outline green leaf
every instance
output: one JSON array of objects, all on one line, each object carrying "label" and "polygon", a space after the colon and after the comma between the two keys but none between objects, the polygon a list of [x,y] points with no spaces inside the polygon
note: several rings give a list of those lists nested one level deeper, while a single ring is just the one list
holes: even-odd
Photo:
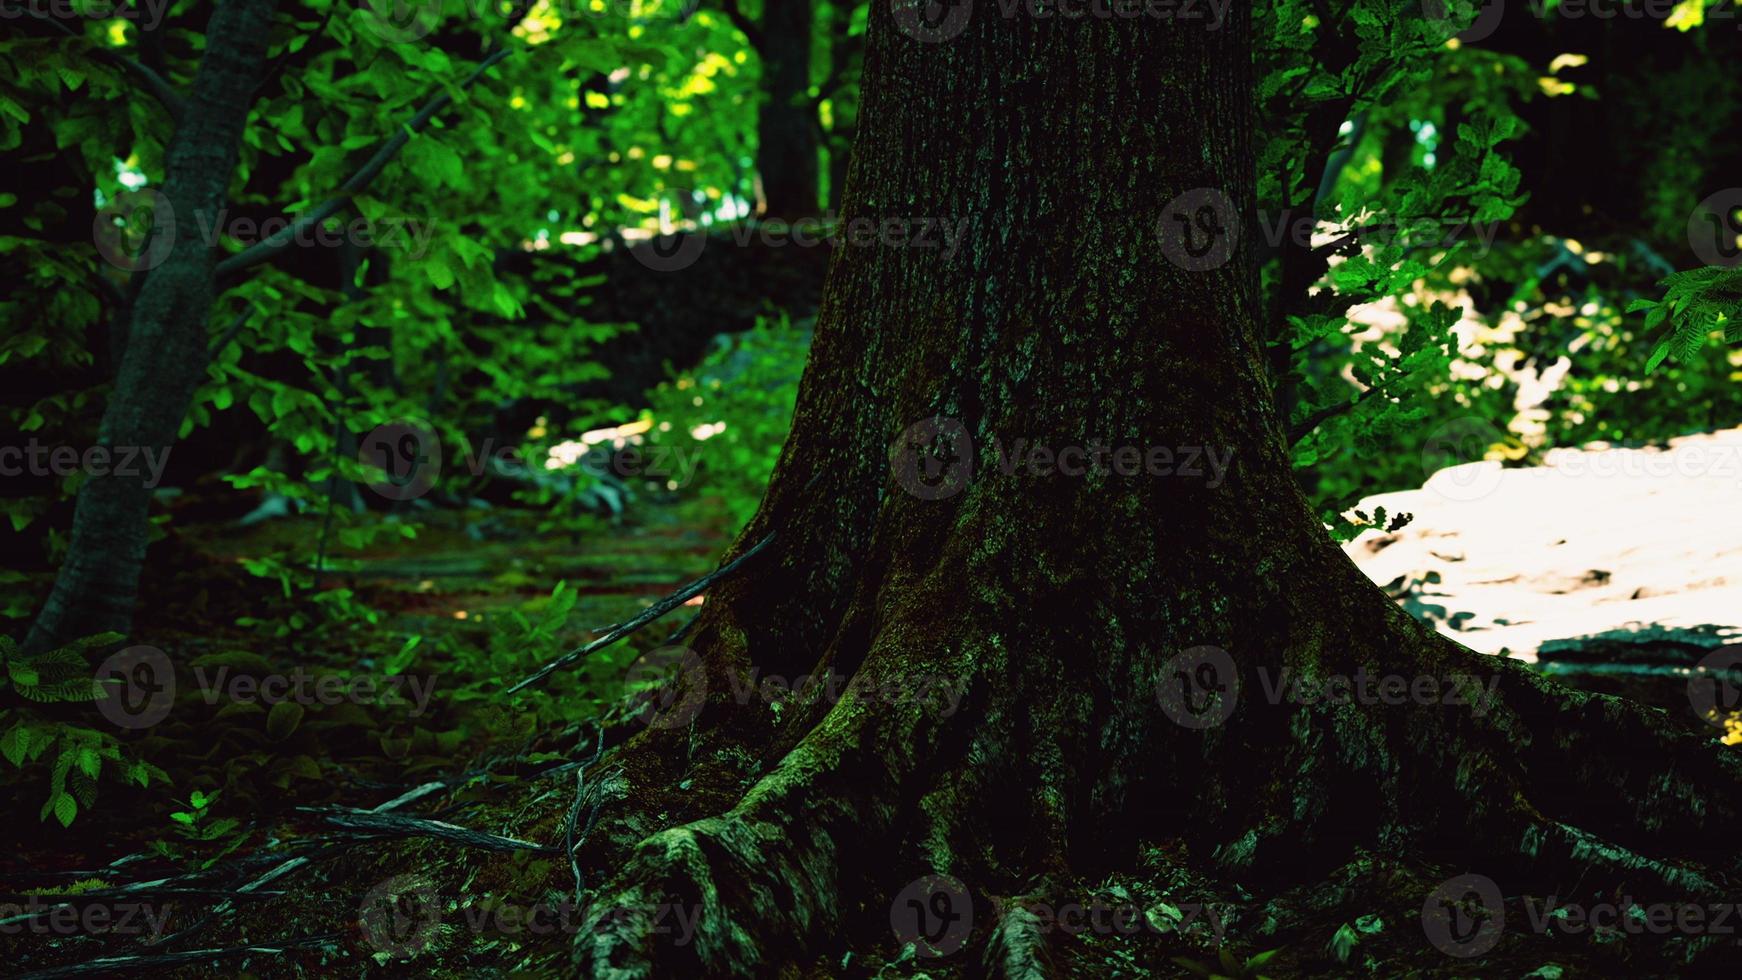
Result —
[{"label": "green leaf", "polygon": [[1252,970],[1260,968],[1266,965],[1272,960],[1281,952],[1281,947],[1256,954],[1248,959],[1245,965],[1248,970]]},{"label": "green leaf", "polygon": [[281,741],[289,737],[299,726],[306,711],[300,704],[289,701],[282,701],[272,706],[266,721],[266,733],[275,741]]},{"label": "green leaf", "polygon": [[69,827],[74,820],[78,811],[78,807],[74,797],[64,791],[53,798],[53,813],[63,827]]},{"label": "green leaf", "polygon": [[1650,374],[1665,360],[1671,350],[1668,340],[1662,340],[1656,345],[1645,366],[1645,373]]},{"label": "green leaf", "polygon": [[28,728],[22,723],[18,723],[0,737],[0,754],[15,767],[22,767],[30,742],[30,734]]}]

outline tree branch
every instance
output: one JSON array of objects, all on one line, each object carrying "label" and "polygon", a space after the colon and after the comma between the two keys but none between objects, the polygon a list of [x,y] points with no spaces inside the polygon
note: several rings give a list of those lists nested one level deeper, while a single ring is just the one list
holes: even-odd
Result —
[{"label": "tree branch", "polygon": [[772,541],[775,535],[771,532],[748,550],[715,571],[683,587],[655,603],[635,617],[615,627],[605,635],[554,660],[508,689],[505,693],[512,694],[533,684],[559,669],[617,642],[676,608],[714,583],[724,578],[762,550]]},{"label": "tree branch", "polygon": [[818,93],[811,101],[813,108],[818,107],[846,85],[849,68],[845,63],[834,65],[818,86]]},{"label": "tree branch", "polygon": [[744,36],[753,49],[760,55],[765,53],[761,32],[757,26],[742,10],[737,0],[720,0],[721,11],[728,19]]},{"label": "tree branch", "polygon": [[251,306],[246,308],[236,316],[212,345],[210,349],[210,355],[214,358],[221,353],[237,336],[254,311]]},{"label": "tree branch", "polygon": [[1382,386],[1377,385],[1363,391],[1348,401],[1322,407],[1291,427],[1288,432],[1288,446],[1294,446],[1325,422],[1345,414],[1384,390]]},{"label": "tree branch", "polygon": [[165,78],[149,67],[108,48],[90,42],[81,34],[68,27],[58,19],[33,9],[27,9],[26,13],[33,18],[47,22],[67,36],[86,43],[94,55],[132,72],[142,80],[147,88],[170,115],[173,121],[179,122],[185,107],[185,99]]},{"label": "tree branch", "polygon": [[[286,250],[303,233],[336,214],[381,173],[413,136],[422,132],[434,117],[453,102],[453,95],[445,90],[424,104],[405,126],[382,143],[365,164],[342,184],[335,196],[304,212],[280,231],[217,264],[216,275],[220,288],[237,273],[272,259]],[[457,91],[465,91],[491,68],[511,55],[517,48],[505,45],[490,54],[457,87]]]}]

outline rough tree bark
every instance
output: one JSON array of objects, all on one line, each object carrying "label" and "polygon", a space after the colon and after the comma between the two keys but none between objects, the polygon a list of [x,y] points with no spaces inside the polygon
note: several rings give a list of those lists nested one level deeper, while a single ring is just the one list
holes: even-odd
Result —
[{"label": "rough tree bark", "polygon": [[[100,426],[97,444],[119,450],[167,454],[205,371],[217,252],[202,232],[227,202],[228,187],[238,159],[239,142],[265,59],[277,0],[222,0],[215,8],[207,28],[208,43],[166,155],[158,221],[174,216],[173,244],[148,276],[130,310],[126,340],[114,386]],[[135,467],[126,474],[91,475],[78,492],[68,552],[52,591],[27,637],[27,648],[38,649],[99,632],[129,630],[149,530],[147,477]]]},{"label": "rough tree bark", "polygon": [[[753,974],[814,967],[825,952],[889,942],[889,902],[907,881],[946,872],[993,896],[1046,897],[1131,864],[1144,841],[1179,840],[1193,865],[1251,888],[1325,879],[1366,847],[1551,878],[1569,870],[1643,894],[1715,890],[1734,874],[1739,765],[1710,739],[1672,732],[1659,711],[1554,686],[1515,664],[1470,653],[1407,618],[1330,543],[1293,482],[1265,369],[1257,288],[1245,240],[1221,267],[1188,273],[1164,258],[1156,231],[1176,194],[1217,187],[1246,215],[1254,209],[1248,12],[1237,2],[1220,31],[1183,21],[1002,17],[980,8],[958,37],[922,44],[898,28],[888,3],[873,3],[861,126],[843,218],[972,218],[972,234],[952,261],[927,248],[843,244],[832,268],[791,437],[764,501],[733,554],[774,533],[774,541],[711,594],[691,640],[701,665],[679,678],[679,700],[704,699],[688,725],[648,727],[614,752],[624,784],[582,850],[594,915],[574,947],[582,972],[609,976]],[[1022,438],[1048,445],[1210,446],[1234,455],[1226,480],[1005,473],[988,447]],[[1393,673],[1496,684],[1492,708],[1270,703],[1259,670],[1315,676]],[[898,685],[926,675],[959,679],[968,692],[956,713],[851,694],[776,712],[732,693],[752,669],[793,678],[825,671]],[[937,416],[961,420],[980,455],[959,493],[913,495],[892,474],[890,447],[912,423]],[[1225,723],[1196,729],[1172,722],[1156,695],[1177,653],[1208,643],[1228,651],[1243,691]],[[1017,918],[975,925],[976,960],[1009,975],[1031,975],[1045,951]],[[699,904],[700,932],[682,947],[607,909]]]}]

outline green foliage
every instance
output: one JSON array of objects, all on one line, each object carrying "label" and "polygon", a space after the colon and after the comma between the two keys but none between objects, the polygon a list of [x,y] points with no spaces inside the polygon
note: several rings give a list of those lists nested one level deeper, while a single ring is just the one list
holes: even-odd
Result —
[{"label": "green foliage", "polygon": [[102,698],[105,694],[92,677],[85,655],[89,651],[112,645],[124,639],[119,633],[103,633],[82,639],[61,648],[34,655],[23,654],[10,637],[0,635],[0,662],[6,675],[0,682],[0,689],[7,689],[29,700],[42,703],[92,701]]},{"label": "green foliage", "polygon": [[1185,957],[1171,957],[1172,962],[1194,975],[1212,980],[1270,980],[1261,970],[1282,950],[1274,949],[1242,959],[1227,948],[1219,949],[1218,963],[1214,966]]},{"label": "green foliage", "polygon": [[[60,721],[41,718],[27,707],[0,711],[0,756],[20,772],[45,765],[49,771],[49,792],[39,815],[45,821],[51,814],[64,827],[70,826],[82,808],[88,810],[96,804],[99,776],[107,760],[113,778],[145,788],[154,778],[167,784],[168,776],[159,768],[124,755],[118,741],[105,733]],[[65,647],[28,657],[20,653],[11,639],[0,635],[0,661],[4,662],[6,684],[14,694],[38,703],[95,701],[105,695],[93,677],[85,652],[113,645],[122,638],[112,633],[87,637]]]},{"label": "green foliage", "polygon": [[[744,162],[752,156],[759,68],[747,43],[722,14],[676,0],[650,0],[583,14],[544,9],[518,25],[506,23],[510,4],[443,3],[421,7],[416,32],[385,30],[365,4],[311,0],[280,12],[272,74],[252,112],[226,216],[175,216],[215,231],[221,256],[238,253],[261,237],[253,215],[303,212],[341,187],[380,141],[402,130],[418,106],[438,92],[455,100],[322,230],[329,243],[365,222],[376,249],[351,266],[330,246],[293,251],[287,264],[249,269],[216,303],[209,330],[221,340],[182,426],[183,437],[210,426],[229,433],[259,428],[296,458],[231,477],[232,486],[283,495],[300,511],[324,511],[332,479],[364,481],[370,473],[341,451],[353,437],[399,416],[426,419],[450,447],[464,446],[486,413],[522,397],[572,403],[571,387],[604,376],[589,354],[630,324],[588,323],[583,308],[600,278],[565,274],[572,262],[537,264],[530,275],[502,273],[499,255],[541,249],[585,261],[618,229],[657,229],[672,188],[694,188],[719,206],[742,211],[754,187]],[[82,40],[11,36],[0,43],[0,152],[64,152],[78,163],[42,195],[0,197],[31,234],[0,236],[0,260],[24,278],[0,304],[0,368],[23,365],[59,382],[48,396],[0,406],[0,426],[88,442],[106,399],[108,378],[87,339],[118,313],[114,297],[137,285],[66,228],[80,197],[110,211],[157,187],[173,122],[121,66],[89,57],[90,47],[133,58],[139,43],[136,25],[123,18],[74,20]],[[171,9],[155,41],[169,57],[162,70],[175,84],[190,78],[204,40],[205,6]],[[15,530],[31,526],[77,489],[69,477],[44,496],[11,497],[2,505]],[[475,67],[451,52],[480,47],[452,37],[520,49],[463,92],[458,85]],[[392,532],[340,506],[331,516],[338,537]],[[26,142],[27,127],[53,136],[49,147]],[[464,491],[463,470],[451,467],[448,486]],[[838,115],[852,102],[834,92]]]},{"label": "green foliage", "polygon": [[[1358,3],[1335,12],[1297,0],[1257,12],[1262,40],[1258,108],[1265,133],[1258,190],[1262,218],[1275,229],[1265,273],[1266,303],[1277,332],[1271,343],[1282,372],[1295,455],[1323,519],[1336,537],[1347,538],[1373,523],[1346,513],[1363,495],[1421,481],[1417,454],[1400,448],[1439,420],[1469,413],[1469,406],[1456,406],[1452,372],[1460,350],[1456,329],[1465,312],[1451,283],[1469,263],[1483,260],[1497,228],[1524,199],[1518,170],[1507,161],[1502,148],[1521,131],[1513,103],[1531,96],[1531,73],[1518,58],[1447,45],[1447,24],[1424,18],[1415,4]],[[1289,232],[1301,218],[1311,219],[1312,241],[1294,241]],[[1408,153],[1392,152],[1401,140]]]},{"label": "green foliage", "polygon": [[183,804],[187,809],[173,811],[169,814],[177,840],[161,839],[153,843],[152,850],[177,863],[198,870],[209,868],[247,841],[248,833],[238,831],[239,820],[232,817],[213,817],[209,811],[220,793],[194,790]]},{"label": "green foliage", "polygon": [[1379,916],[1370,914],[1359,917],[1354,923],[1345,923],[1340,926],[1327,945],[1327,950],[1338,963],[1347,963],[1351,954],[1360,943],[1363,936],[1375,935],[1383,930],[1383,921]]},{"label": "green foliage", "polygon": [[650,392],[650,443],[697,462],[697,493],[720,495],[734,524],[746,524],[757,508],[790,429],[799,380],[810,341],[810,330],[782,322],[764,322],[742,335],[725,337],[701,364]]},{"label": "green foliage", "polygon": [[1645,365],[1645,372],[1652,372],[1669,356],[1680,362],[1690,361],[1714,333],[1721,333],[1726,345],[1742,342],[1742,269],[1707,266],[1667,276],[1661,282],[1664,292],[1660,300],[1639,299],[1628,305],[1627,313],[1646,311],[1645,328],[1648,332],[1660,328],[1665,329]]},{"label": "green foliage", "polygon": [[[354,590],[345,587],[317,589],[317,577],[293,555],[285,552],[244,558],[239,561],[250,574],[277,584],[277,595],[264,593],[256,605],[264,614],[239,617],[236,623],[273,639],[320,635],[330,630],[372,625],[379,621],[379,612],[357,599]],[[406,532],[406,537],[414,537],[409,526],[382,522],[374,525],[365,524],[351,530],[370,532],[350,537],[346,547],[358,548],[375,536],[374,530],[391,529]],[[343,563],[328,562],[329,568]]]}]

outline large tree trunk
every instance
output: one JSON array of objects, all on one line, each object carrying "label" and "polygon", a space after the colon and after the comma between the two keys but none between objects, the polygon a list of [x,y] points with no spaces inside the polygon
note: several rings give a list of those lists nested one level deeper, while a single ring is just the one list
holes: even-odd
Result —
[{"label": "large tree trunk", "polygon": [[[956,38],[919,43],[873,3],[863,113],[843,218],[972,218],[969,240],[952,260],[926,248],[843,244],[831,272],[792,434],[761,509],[734,551],[774,534],[773,542],[712,592],[692,641],[702,665],[680,679],[679,706],[702,697],[693,719],[665,717],[616,751],[625,780],[583,853],[595,912],[575,948],[583,970],[608,976],[772,973],[878,943],[892,955],[889,905],[905,884],[931,872],[955,875],[978,896],[1051,897],[1133,863],[1145,842],[1179,841],[1192,864],[1253,887],[1330,875],[1364,847],[1462,862],[1491,875],[1554,875],[1575,863],[1588,882],[1625,880],[1635,894],[1706,887],[1734,869],[1739,767],[1708,738],[1668,732],[1662,716],[1611,698],[1567,692],[1506,661],[1480,657],[1434,635],[1397,610],[1327,539],[1292,480],[1259,342],[1260,308],[1245,239],[1222,266],[1188,273],[1164,257],[1177,194],[1219,188],[1243,215],[1253,210],[1248,12],[1235,3],[1222,30],[1138,20],[1002,18],[980,11]],[[1212,448],[1234,460],[1225,477],[1006,474],[991,447],[1015,442]],[[1491,708],[1271,703],[1260,670],[1318,677],[1365,672],[1496,687]],[[751,671],[794,678],[825,671],[898,686],[941,676],[965,686],[959,711],[862,695],[803,699],[780,710],[734,695]],[[902,459],[903,432],[930,417],[960,420],[978,458],[972,472],[916,485]],[[1206,644],[1227,650],[1240,691],[1220,725],[1183,714],[1174,690],[1204,676],[1176,657]],[[989,922],[982,904],[965,960],[1024,975],[1045,951],[1020,912]],[[700,932],[685,946],[610,910],[673,903],[701,907]]]},{"label": "large tree trunk", "polygon": [[[220,0],[206,29],[207,44],[186,107],[165,155],[165,177],[157,209],[158,229],[173,219],[173,243],[148,275],[132,307],[118,374],[99,429],[98,444],[125,453],[150,452],[155,460],[168,453],[208,364],[208,322],[214,295],[215,250],[203,233],[227,203],[228,186],[235,169],[242,134],[265,57],[277,0]],[[137,464],[126,472],[89,477],[78,492],[68,552],[46,604],[30,630],[27,647],[40,648],[103,631],[128,631],[149,530],[147,511],[151,494],[148,477]],[[155,240],[143,255],[148,263],[156,260]]]}]

